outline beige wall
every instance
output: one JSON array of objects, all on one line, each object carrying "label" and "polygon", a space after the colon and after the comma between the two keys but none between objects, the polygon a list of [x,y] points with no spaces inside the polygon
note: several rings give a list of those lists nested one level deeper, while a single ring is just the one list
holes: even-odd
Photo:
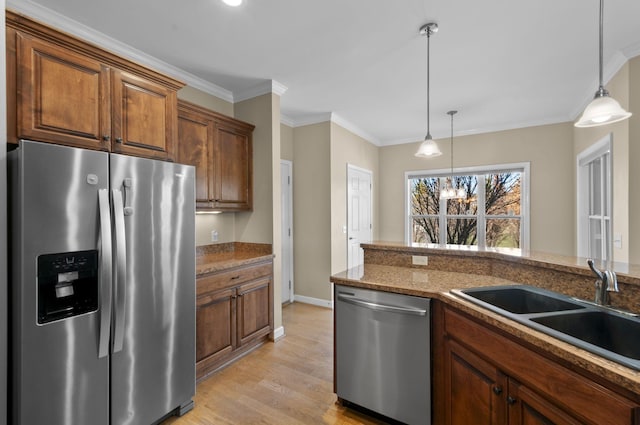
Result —
[{"label": "beige wall", "polygon": [[[530,184],[530,249],[563,254],[572,254],[574,243],[573,149],[572,123],[559,124],[459,137],[455,138],[454,168],[511,163],[530,162],[531,179]],[[405,171],[444,169],[450,168],[450,143],[447,139],[437,141],[444,155],[431,159],[421,159],[414,156],[419,143],[382,147],[380,151],[379,206],[379,239],[391,241],[403,241],[405,221]],[[459,119],[463,119],[463,110]]]},{"label": "beige wall", "polygon": [[189,86],[186,86],[178,91],[178,98],[201,106],[228,116],[234,117],[234,104]]},{"label": "beige wall", "polygon": [[[622,248],[613,248],[613,257],[616,262],[629,262],[629,191],[630,187],[629,182],[629,119],[618,123],[598,127],[584,128],[574,128],[574,157],[612,132],[612,156],[613,190],[612,198],[613,202],[613,213],[612,218],[613,234],[622,234]],[[629,64],[626,64],[607,85],[609,92],[625,109],[629,109]],[[577,165],[574,159],[574,186],[577,190],[576,176],[577,172]],[[574,201],[574,216],[578,216],[575,207],[577,201]],[[575,225],[577,229],[577,217]]]},{"label": "beige wall", "polygon": [[640,208],[640,167],[637,165],[640,164],[640,55],[628,62],[629,70],[629,109],[633,114],[628,123],[629,129],[629,179],[628,183],[629,191],[629,231],[628,235],[629,255],[629,262],[635,264],[640,264],[640,220],[638,220]]},{"label": "beige wall", "polygon": [[332,122],[330,135],[331,145],[330,159],[331,165],[331,275],[347,269],[347,235],[343,232],[343,228],[347,223],[347,165],[353,165],[371,171],[373,188],[372,199],[373,240],[378,239],[377,231],[378,187],[377,176],[378,178],[379,148],[362,138]]},{"label": "beige wall", "polygon": [[294,181],[293,185],[294,261],[294,290],[296,295],[326,300],[332,299],[329,279],[331,268],[331,191],[330,122],[296,127],[293,131],[294,138],[293,147],[293,171]]},{"label": "beige wall", "polygon": [[280,96],[270,93],[235,104],[235,117],[256,125],[253,134],[253,211],[236,213],[235,228],[236,237],[238,241],[259,243],[270,243],[276,256],[274,260],[274,325],[276,329],[282,326],[281,297],[281,288],[282,270],[280,257],[281,247],[281,206],[280,199],[281,195],[280,182]]},{"label": "beige wall", "polygon": [[286,160],[293,161],[294,157],[293,147],[294,139],[294,129],[284,124],[280,124],[280,137],[281,141],[280,145],[281,149],[281,159]]}]

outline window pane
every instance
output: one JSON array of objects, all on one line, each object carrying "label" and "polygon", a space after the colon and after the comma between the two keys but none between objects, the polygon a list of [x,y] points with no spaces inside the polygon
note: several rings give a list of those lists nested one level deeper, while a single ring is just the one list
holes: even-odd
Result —
[{"label": "window pane", "polygon": [[447,215],[477,215],[477,200],[478,180],[477,176],[473,175],[471,176],[455,176],[452,180],[452,184],[455,189],[463,188],[466,195],[463,199],[447,199]]},{"label": "window pane", "polygon": [[487,215],[521,215],[521,172],[506,172],[485,175],[485,210]]},{"label": "window pane", "polygon": [[453,219],[451,218],[447,220],[447,244],[468,245],[477,245],[477,219],[475,218]]},{"label": "window pane", "polygon": [[589,256],[595,259],[606,260],[606,258],[602,258],[602,247],[603,239],[601,221],[600,219],[590,219],[590,231]]},{"label": "window pane", "polygon": [[412,243],[439,243],[439,221],[437,217],[422,217],[420,218],[414,218],[412,222],[413,223],[412,230]]},{"label": "window pane", "polygon": [[486,246],[489,247],[516,248],[520,248],[520,219],[487,219],[486,224]]},{"label": "window pane", "polygon": [[422,215],[437,215],[439,212],[439,189],[438,184],[440,180],[436,177],[431,177],[427,178],[410,179],[411,216]]},{"label": "window pane", "polygon": [[602,157],[596,159],[589,164],[591,184],[592,193],[591,191],[590,196],[590,208],[589,215],[601,215],[602,211],[602,205],[601,201],[602,197],[601,188],[602,188],[601,183],[602,176],[601,171]]}]

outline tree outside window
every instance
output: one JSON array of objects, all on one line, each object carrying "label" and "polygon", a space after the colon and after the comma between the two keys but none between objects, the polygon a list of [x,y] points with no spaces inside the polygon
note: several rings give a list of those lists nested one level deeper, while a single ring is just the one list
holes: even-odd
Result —
[{"label": "tree outside window", "polygon": [[409,176],[409,195],[411,223],[410,233],[412,242],[422,244],[454,245],[507,248],[520,248],[522,236],[522,198],[521,191],[523,170],[511,170],[476,174],[452,176],[452,183],[455,188],[464,188],[465,198],[440,200],[440,189],[448,176]]}]

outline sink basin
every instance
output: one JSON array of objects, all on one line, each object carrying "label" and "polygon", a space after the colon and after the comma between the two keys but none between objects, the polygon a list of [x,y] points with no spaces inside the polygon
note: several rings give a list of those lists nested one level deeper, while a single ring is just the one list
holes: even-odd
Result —
[{"label": "sink basin", "polygon": [[511,285],[513,286],[503,286],[476,288],[459,291],[469,300],[476,303],[479,301],[487,304],[501,310],[516,314],[529,314],[547,312],[552,312],[581,309],[585,309],[585,306],[563,295],[538,288],[529,286]]},{"label": "sink basin", "polygon": [[[631,318],[601,310],[589,310],[567,314],[561,314],[529,319],[533,322],[577,339],[581,342],[592,344],[603,349],[631,359],[640,360],[640,320]],[[579,342],[577,346],[583,346]]]},{"label": "sink basin", "polygon": [[604,307],[581,301],[550,291],[526,285],[505,285],[507,286],[485,287],[451,291],[467,300],[560,340],[637,370],[640,370],[640,318],[627,315]]}]

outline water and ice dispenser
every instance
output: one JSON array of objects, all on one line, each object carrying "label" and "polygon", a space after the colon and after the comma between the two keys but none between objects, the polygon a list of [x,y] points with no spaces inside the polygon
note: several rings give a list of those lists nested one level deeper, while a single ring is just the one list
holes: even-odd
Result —
[{"label": "water and ice dispenser", "polygon": [[93,250],[81,251],[40,255],[37,260],[38,292],[38,324],[44,324],[59,320],[98,310],[98,250]]}]

